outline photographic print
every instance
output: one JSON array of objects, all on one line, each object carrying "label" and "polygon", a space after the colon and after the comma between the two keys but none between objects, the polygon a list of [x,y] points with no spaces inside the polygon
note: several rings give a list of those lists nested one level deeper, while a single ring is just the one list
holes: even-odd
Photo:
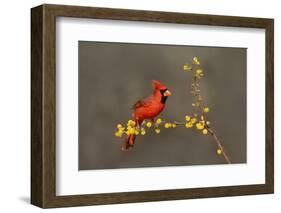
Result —
[{"label": "photographic print", "polygon": [[241,163],[246,163],[246,149],[247,145],[246,136],[246,103],[247,49],[243,48],[148,44],[78,41],[79,53],[79,170],[131,168],[171,166],[184,166]]}]

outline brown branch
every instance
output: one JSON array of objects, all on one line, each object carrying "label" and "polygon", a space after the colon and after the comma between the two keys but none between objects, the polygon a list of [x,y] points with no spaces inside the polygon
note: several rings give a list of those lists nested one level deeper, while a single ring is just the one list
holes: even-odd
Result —
[{"label": "brown branch", "polygon": [[208,128],[208,130],[213,137],[215,141],[217,144],[217,145],[220,149],[221,150],[224,157],[227,162],[227,163],[231,164],[231,161],[227,155],[220,141],[217,136],[212,129]]},{"label": "brown branch", "polygon": [[[200,86],[199,81],[200,77],[196,76],[196,69],[193,68],[193,64],[192,63],[191,72],[193,73],[192,86],[191,84],[192,92],[193,96],[194,94],[195,102],[196,106],[199,108],[200,112],[200,117],[202,116],[204,121],[208,121],[206,114],[204,111],[204,109],[202,106],[202,99],[200,93]],[[224,149],[219,139],[213,130],[204,122],[204,126],[213,137],[218,147],[221,151],[227,163],[231,164],[230,158],[229,158]]]}]

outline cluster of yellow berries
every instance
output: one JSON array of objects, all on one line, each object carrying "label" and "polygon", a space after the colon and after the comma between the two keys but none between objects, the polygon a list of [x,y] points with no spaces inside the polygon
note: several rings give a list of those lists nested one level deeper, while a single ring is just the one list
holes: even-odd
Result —
[{"label": "cluster of yellow berries", "polygon": [[[194,74],[196,77],[200,79],[204,74],[203,75],[203,70],[197,67],[194,68],[197,68],[193,71],[195,71]],[[183,70],[188,72],[189,71],[193,70],[193,69],[192,65],[191,65],[187,63],[183,65]],[[194,65],[200,65],[200,62],[198,58],[196,57],[194,57],[192,63]]]},{"label": "cluster of yellow berries", "polygon": [[174,123],[165,123],[164,127],[167,128],[175,128],[178,126]]},{"label": "cluster of yellow berries", "polygon": [[[188,71],[192,70],[192,66],[189,64],[187,63],[183,65],[183,69],[184,71]],[[194,57],[192,63],[192,64],[196,65],[200,65],[200,61],[199,60],[197,57]],[[197,69],[196,72],[196,74],[201,75],[203,76],[203,72],[202,69]]]},{"label": "cluster of yellow berries", "polygon": [[178,126],[174,123],[170,122],[163,122],[161,118],[159,118],[153,123],[150,121],[144,121],[141,127],[137,127],[136,122],[132,120],[130,120],[128,121],[126,126],[121,125],[123,124],[118,124],[117,127],[117,131],[115,132],[115,136],[117,137],[121,137],[124,135],[122,134],[129,135],[145,135],[146,133],[146,129],[143,127],[151,128],[152,126],[155,127],[154,130],[156,134],[159,134],[161,131],[160,127],[163,126],[167,129],[170,128],[175,128]]},{"label": "cluster of yellow berries", "polygon": [[144,128],[137,128],[136,123],[135,121],[131,120],[130,119],[127,123],[126,127],[121,124],[118,124],[117,127],[117,131],[115,132],[115,136],[118,137],[122,137],[123,134],[130,135],[140,135],[138,134],[145,135],[146,133],[146,132]]},{"label": "cluster of yellow berries", "polygon": [[197,69],[195,75],[197,78],[201,78],[204,74],[203,75],[203,70],[201,69]]},{"label": "cluster of yellow berries", "polygon": [[202,131],[202,133],[206,135],[207,133],[208,135],[208,127],[210,124],[210,122],[209,121],[205,121],[203,116],[201,116],[201,120],[197,121],[199,120],[195,117],[192,117],[188,115],[186,115],[185,118],[186,124],[185,122],[185,127],[188,128],[196,127],[196,129]]},{"label": "cluster of yellow berries", "polygon": [[[153,125],[155,133],[158,134],[161,132],[161,126],[162,126],[167,129],[172,128],[176,128],[178,123],[179,124],[184,124],[186,128],[190,128],[195,127],[199,130],[201,130],[203,134],[207,134],[208,132],[207,126],[211,124],[210,123],[209,121],[205,121],[203,117],[204,116],[201,116],[201,120],[198,120],[196,115],[192,117],[188,115],[185,116],[185,121],[184,123],[176,122],[165,122],[160,118],[157,119],[154,123],[150,121],[144,121],[142,125],[139,128],[134,120],[130,120],[126,123],[128,124],[124,126],[122,124],[118,124],[117,127],[117,131],[115,132],[115,136],[117,137],[121,137],[124,135],[122,134],[129,135],[145,135],[147,130],[143,127],[149,128],[148,129],[152,127]],[[209,108],[208,107],[204,108],[204,112],[209,112]]]}]

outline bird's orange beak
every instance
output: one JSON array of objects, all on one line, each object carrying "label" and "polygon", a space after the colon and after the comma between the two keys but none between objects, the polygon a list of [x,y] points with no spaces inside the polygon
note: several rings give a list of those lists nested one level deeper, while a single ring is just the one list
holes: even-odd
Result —
[{"label": "bird's orange beak", "polygon": [[173,94],[168,90],[167,89],[164,93],[164,96],[169,96]]}]

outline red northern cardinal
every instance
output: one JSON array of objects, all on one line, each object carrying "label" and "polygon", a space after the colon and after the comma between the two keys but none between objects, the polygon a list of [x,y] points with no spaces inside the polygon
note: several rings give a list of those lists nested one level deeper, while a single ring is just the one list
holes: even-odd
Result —
[{"label": "red northern cardinal", "polygon": [[[136,122],[136,126],[139,127],[142,123],[145,120],[149,120],[153,121],[155,117],[157,117],[163,110],[164,109],[167,98],[171,95],[171,93],[166,86],[160,83],[159,81],[153,80],[152,82],[153,90],[153,94],[143,100],[140,100],[136,102],[133,106],[133,108],[132,119]],[[125,141],[124,147],[121,149],[126,150],[127,150],[133,146],[136,138],[135,134],[131,135],[129,135]]]}]

